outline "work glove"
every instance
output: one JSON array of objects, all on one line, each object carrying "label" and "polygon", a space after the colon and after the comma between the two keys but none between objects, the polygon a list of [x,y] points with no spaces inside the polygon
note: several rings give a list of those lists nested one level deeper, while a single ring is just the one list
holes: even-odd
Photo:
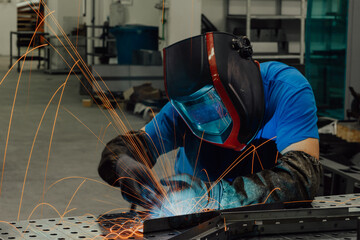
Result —
[{"label": "work glove", "polygon": [[302,151],[289,151],[279,158],[276,165],[270,169],[265,169],[257,173],[245,176],[238,176],[230,185],[223,180],[223,192],[220,204],[220,209],[225,209],[251,205],[255,204],[259,204],[279,202],[285,202],[307,200],[312,200],[316,195],[320,185],[321,178],[323,171],[322,166],[318,160],[312,156]]},{"label": "work glove", "polygon": [[107,144],[102,154],[102,159],[108,159],[112,160],[116,159],[119,154],[126,154],[131,157],[149,167],[152,168],[156,162],[157,155],[151,140],[148,136],[146,132],[142,130],[136,131],[130,131],[122,135],[119,135],[113,139],[109,142]]},{"label": "work glove", "polygon": [[151,170],[156,161],[155,155],[152,152],[151,142],[144,131],[132,131],[123,135],[120,135],[108,142],[102,153],[101,160],[98,168],[98,172],[102,179],[112,186],[121,187],[123,197],[130,202],[136,203],[146,208],[152,207],[152,204],[157,204],[158,201],[153,199],[152,195],[156,195],[154,180],[152,179]]},{"label": "work glove", "polygon": [[[191,175],[181,175],[170,178],[160,182],[171,187],[163,203],[162,207],[158,213],[160,217],[167,216],[190,213],[208,209],[226,209],[252,205],[279,202],[285,202],[307,200],[312,200],[316,195],[320,185],[321,178],[323,171],[322,166],[318,160],[312,156],[302,151],[291,151],[286,153],[278,159],[277,163],[272,169],[264,169],[263,171],[245,176],[239,176],[231,183],[225,180],[221,180],[214,186],[214,183],[208,184],[194,178],[193,183]],[[206,201],[204,196],[206,191],[208,191],[209,197],[213,201]],[[171,189],[175,189],[178,188],[178,192]],[[209,184],[213,186],[209,188]],[[193,200],[200,199],[197,201]]]},{"label": "work glove", "polygon": [[162,206],[158,211],[154,211],[154,214],[156,214],[160,217],[187,214],[215,209],[219,209],[220,205],[220,201],[222,193],[222,183],[215,184],[210,182],[205,182],[197,178],[187,174],[180,174],[167,178],[163,179],[160,181],[162,185],[168,188],[166,197],[164,197]]},{"label": "work glove", "polygon": [[154,175],[150,168],[138,162],[129,156],[125,154],[120,154],[118,161],[116,163],[116,172],[118,176],[118,180],[121,191],[123,198],[129,202],[136,204],[148,209],[161,206],[161,200],[163,195],[161,191],[161,186],[154,176]]}]

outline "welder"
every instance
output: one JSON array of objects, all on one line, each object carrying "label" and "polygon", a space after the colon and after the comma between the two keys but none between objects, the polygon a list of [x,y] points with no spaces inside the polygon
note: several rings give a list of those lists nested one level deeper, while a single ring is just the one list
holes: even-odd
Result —
[{"label": "welder", "polygon": [[[129,132],[110,141],[104,149],[99,167],[99,174],[109,184],[120,187],[124,198],[130,202],[150,209],[156,207],[161,208],[186,202],[190,212],[206,209],[225,209],[261,203],[283,202],[313,199],[317,193],[320,183],[322,168],[319,162],[319,149],[316,108],[313,92],[306,78],[296,69],[280,62],[265,62],[260,64],[252,58],[252,47],[248,37],[240,37],[226,33],[210,32],[178,42],[164,49],[164,60],[165,88],[169,101],[156,116],[142,130]],[[156,163],[157,157],[178,148],[175,164],[175,175],[157,182],[151,169]],[[165,194],[164,189],[169,192]]]}]

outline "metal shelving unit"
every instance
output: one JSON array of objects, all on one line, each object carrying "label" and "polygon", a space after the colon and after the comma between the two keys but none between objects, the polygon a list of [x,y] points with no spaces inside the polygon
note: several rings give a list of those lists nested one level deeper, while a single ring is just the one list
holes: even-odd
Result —
[{"label": "metal shelving unit", "polygon": [[[271,0],[267,1],[259,0],[226,0],[227,31],[235,34],[248,35],[254,46],[254,58],[261,60],[271,60],[269,59],[279,60],[284,59],[289,60],[291,59],[300,64],[304,64],[305,42],[305,25],[307,0]],[[279,46],[282,44],[284,46],[279,47],[277,51],[273,50],[273,52],[258,52],[255,47],[257,43],[264,43],[264,39],[259,39],[254,36],[254,32],[260,32],[263,25],[265,30],[271,28],[278,34],[277,39],[271,39],[270,42],[278,42]],[[288,23],[291,22],[297,22],[297,26],[296,30],[298,35],[299,49],[298,53],[289,52],[289,40],[286,31],[282,27],[285,21]],[[286,1],[287,4],[297,5],[299,6],[291,10],[297,9],[299,11],[295,13],[287,13],[283,5]],[[262,3],[266,4],[266,7],[260,6]],[[284,30],[283,36],[279,33]]]},{"label": "metal shelving unit", "polygon": [[[87,34],[86,39],[91,42],[91,47],[90,51],[87,50],[86,54],[91,60],[91,64],[95,64],[95,57],[104,58],[104,61],[108,62],[109,58],[113,58],[117,57],[116,50],[116,39],[109,33],[110,29],[109,25],[107,24],[103,24],[105,25],[90,25],[86,26],[87,30],[86,32]],[[100,34],[96,35],[94,30],[99,30]],[[100,62],[102,61],[101,59]]]}]

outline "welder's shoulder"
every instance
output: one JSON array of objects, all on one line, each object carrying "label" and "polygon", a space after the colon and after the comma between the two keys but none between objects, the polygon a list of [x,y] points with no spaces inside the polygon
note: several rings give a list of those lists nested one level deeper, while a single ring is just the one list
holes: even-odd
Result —
[{"label": "welder's shoulder", "polygon": [[306,78],[295,68],[280,62],[271,61],[269,62],[265,62],[260,64],[260,69],[264,84],[269,86],[280,85],[288,85],[294,88],[306,88],[310,86],[310,85]]}]

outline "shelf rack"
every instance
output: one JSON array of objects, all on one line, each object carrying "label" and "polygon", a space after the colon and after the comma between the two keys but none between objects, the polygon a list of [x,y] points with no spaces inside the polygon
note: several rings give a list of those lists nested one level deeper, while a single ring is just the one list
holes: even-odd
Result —
[{"label": "shelf rack", "polygon": [[[261,13],[257,13],[258,9],[254,9],[255,2],[260,3],[265,1],[255,0],[226,0],[226,12],[227,32],[234,32],[230,25],[238,24],[244,26],[245,24],[245,31],[242,33],[247,35],[254,44],[258,42],[251,39],[254,21],[263,21],[266,25],[265,21],[279,21],[279,22],[287,20],[292,21],[299,21],[298,33],[299,39],[299,52],[298,54],[282,52],[272,53],[271,54],[267,53],[265,54],[261,52],[257,53],[255,48],[254,58],[261,60],[276,59],[292,59],[297,60],[299,64],[304,64],[305,42],[305,27],[307,0],[286,0],[286,2],[297,2],[300,8],[298,13],[294,14],[290,14],[285,12],[282,5],[285,0],[275,0],[271,1],[274,5],[272,12],[267,13],[263,9]],[[238,6],[239,12],[230,11],[230,10],[234,4]]]}]

